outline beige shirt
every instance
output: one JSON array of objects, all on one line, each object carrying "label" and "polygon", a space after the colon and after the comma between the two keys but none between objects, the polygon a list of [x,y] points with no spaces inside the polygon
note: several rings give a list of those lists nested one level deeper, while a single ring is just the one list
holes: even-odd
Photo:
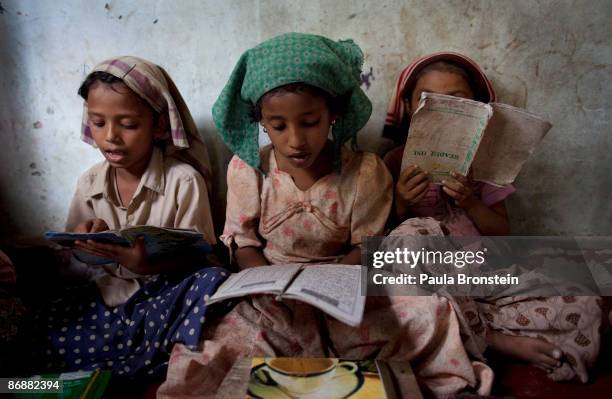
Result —
[{"label": "beige shirt", "polygon": [[[130,204],[126,207],[121,205],[112,169],[106,161],[93,166],[79,178],[76,191],[71,204],[65,229],[70,232],[79,224],[89,219],[98,218],[103,219],[112,230],[141,225],[149,225],[161,227],[193,229],[202,233],[207,241],[212,244],[216,243],[206,183],[201,175],[190,165],[170,157],[165,157],[160,149],[155,148],[150,161]],[[106,303],[111,306],[125,302],[140,286],[136,278],[141,277],[118,265],[108,265],[104,267],[109,274],[97,282]]]}]

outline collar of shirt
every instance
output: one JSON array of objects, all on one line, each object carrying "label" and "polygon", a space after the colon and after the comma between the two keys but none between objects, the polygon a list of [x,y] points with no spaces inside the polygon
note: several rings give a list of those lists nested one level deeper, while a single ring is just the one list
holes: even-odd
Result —
[{"label": "collar of shirt", "polygon": [[[154,147],[152,155],[146,170],[141,178],[140,183],[133,197],[137,197],[144,187],[158,193],[163,194],[165,187],[164,156],[160,148]],[[113,191],[112,184],[112,179],[110,179],[111,166],[106,160],[92,177],[91,184],[85,191],[85,194],[90,197],[101,195],[108,199],[111,197]]]}]

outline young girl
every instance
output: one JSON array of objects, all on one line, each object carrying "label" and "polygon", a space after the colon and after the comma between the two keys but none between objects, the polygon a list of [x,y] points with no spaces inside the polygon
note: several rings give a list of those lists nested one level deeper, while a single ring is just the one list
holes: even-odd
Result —
[{"label": "young girl", "polygon": [[[361,50],[351,41],[334,42],[321,36],[292,33],[276,37],[246,52],[239,61],[213,109],[214,120],[221,136],[235,154],[228,167],[228,190],[226,224],[221,239],[231,250],[235,260],[241,268],[290,263],[360,263],[362,237],[382,234],[392,203],[391,179],[382,161],[373,154],[351,150],[343,145],[366,123],[371,113],[371,104],[358,85],[363,57]],[[166,382],[157,393],[162,397],[214,389],[215,377],[223,374],[236,358],[254,354],[270,356],[334,356],[352,358],[380,357],[415,360],[413,366],[426,386],[439,395],[477,385],[477,376],[460,342],[457,321],[448,302],[433,297],[393,298],[368,298],[363,323],[357,328],[349,327],[301,302],[288,300],[277,302],[272,296],[262,295],[245,299],[205,337],[203,353],[195,355],[175,347]],[[260,125],[272,144],[259,150],[258,135]],[[196,376],[205,383],[196,387],[188,383]]]},{"label": "young girl", "polygon": [[[594,363],[599,345],[598,329],[599,325],[598,306],[594,297],[554,297],[537,299],[520,297],[511,297],[489,303],[484,299],[475,302],[465,298],[457,298],[463,313],[462,326],[472,326],[463,331],[472,338],[465,344],[473,355],[481,357],[485,343],[497,351],[532,363],[548,371],[550,377],[556,380],[572,379],[576,376],[585,383],[587,378],[586,368]],[[470,177],[455,173],[439,185],[430,183],[428,172],[412,165],[400,173],[403,145],[387,153],[385,161],[396,181],[394,215],[397,221],[415,217],[428,219],[409,219],[392,234],[435,234],[440,230],[449,235],[509,235],[509,224],[504,200],[516,190],[511,186],[499,187],[471,181]],[[416,109],[422,92],[431,92],[488,102],[495,101],[495,93],[490,81],[475,62],[462,54],[444,52],[434,54],[418,59],[401,72],[390,102],[383,135],[400,142],[406,138],[411,117]],[[574,323],[565,317],[569,312],[582,312],[582,321]],[[480,318],[473,316],[480,313]]]},{"label": "young girl", "polygon": [[[201,232],[210,244],[215,242],[208,198],[207,182],[210,178],[207,153],[187,108],[173,82],[161,67],[135,57],[119,57],[98,64],[80,87],[79,94],[85,99],[82,132],[82,140],[99,148],[106,161],[93,166],[80,177],[68,216],[67,231],[92,232],[141,225],[194,229]],[[193,266],[202,267],[208,262],[196,257],[148,258],[142,238],[132,248],[91,241],[76,243],[80,249],[113,259],[115,263],[104,266],[105,274],[96,281],[99,291],[89,286],[76,288],[37,310],[29,330],[40,358],[35,361],[36,371],[64,371],[101,368],[114,370],[118,374],[133,376],[164,373],[170,350],[176,341],[192,347],[196,345],[207,312],[203,297],[213,292],[226,274],[219,268],[209,268],[193,273]]]},{"label": "young girl", "polygon": [[[433,217],[440,221],[451,235],[505,235],[509,233],[509,224],[504,199],[516,190],[510,185],[502,188],[482,183],[474,183],[467,177],[455,174],[440,185],[430,184],[428,173],[414,164],[400,173],[400,169],[404,146],[400,145],[385,156],[385,161],[396,181],[394,215],[397,220],[403,220],[408,217]],[[400,142],[405,139],[409,128],[410,118],[417,108],[421,94],[426,91],[489,102],[495,101],[495,93],[489,80],[475,63],[462,55],[453,53],[436,53],[418,60],[402,71],[389,106],[383,136]]]}]

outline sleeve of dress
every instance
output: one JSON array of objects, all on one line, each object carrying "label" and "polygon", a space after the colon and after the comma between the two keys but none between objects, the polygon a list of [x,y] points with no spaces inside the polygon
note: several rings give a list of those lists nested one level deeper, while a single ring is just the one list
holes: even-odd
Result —
[{"label": "sleeve of dress", "polygon": [[227,198],[226,219],[223,233],[220,238],[225,245],[232,250],[233,246],[238,248],[250,246],[257,247],[261,247],[262,245],[257,233],[261,211],[261,174],[238,157],[234,156],[228,165],[227,178],[227,188],[228,186]]},{"label": "sleeve of dress", "polygon": [[390,174],[382,160],[374,154],[370,153],[363,153],[363,158],[360,167],[356,188],[351,218],[351,246],[360,245],[363,236],[382,235],[391,209],[393,197],[393,182]]},{"label": "sleeve of dress", "polygon": [[68,231],[73,231],[78,224],[90,219],[96,218],[96,216],[90,199],[85,195],[83,191],[87,180],[85,174],[78,179],[76,191],[72,199],[69,210],[65,230]]},{"label": "sleeve of dress", "polygon": [[483,182],[480,191],[480,197],[482,201],[486,206],[490,206],[506,199],[506,198],[517,190],[511,185],[500,187],[494,186]]},{"label": "sleeve of dress", "polygon": [[193,170],[193,173],[187,175],[181,179],[176,191],[177,210],[175,215],[174,226],[176,228],[193,229],[202,233],[207,242],[214,245],[216,242],[211,210],[206,183],[204,179],[197,171]]}]

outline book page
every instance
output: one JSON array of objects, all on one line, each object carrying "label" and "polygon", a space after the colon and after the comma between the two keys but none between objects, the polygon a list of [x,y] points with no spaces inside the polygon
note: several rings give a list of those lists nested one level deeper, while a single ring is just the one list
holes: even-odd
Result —
[{"label": "book page", "polygon": [[119,232],[122,236],[126,238],[130,243],[134,243],[139,236],[144,236],[146,252],[150,256],[161,254],[166,254],[189,247],[197,246],[197,249],[203,252],[210,252],[212,247],[203,239],[203,234],[194,230],[184,229],[163,228],[154,226],[142,225],[144,226],[135,226],[124,229]]},{"label": "book page", "polygon": [[515,180],[523,165],[539,143],[552,126],[550,123],[539,117],[522,109],[499,103],[492,103],[493,115],[486,129],[479,148],[473,163],[473,179],[499,185],[511,184]]},{"label": "book page", "polygon": [[416,164],[431,174],[434,182],[438,182],[450,175],[450,171],[456,171],[462,174],[466,175],[473,160],[486,126],[492,113],[492,108],[487,104],[471,100],[425,92],[421,97],[417,110],[412,116],[402,161],[402,170],[411,165]]},{"label": "book page", "polygon": [[230,298],[253,294],[264,293],[281,294],[289,284],[302,266],[299,264],[287,264],[283,265],[276,265],[255,267],[246,269],[238,273],[233,274],[220,286],[216,292],[206,303],[213,303]]},{"label": "book page", "polygon": [[361,295],[361,265],[353,265],[325,264],[319,265],[304,266],[301,272],[285,292],[282,297],[296,298],[317,307],[343,322],[353,326],[359,325],[363,316],[366,295]]}]

